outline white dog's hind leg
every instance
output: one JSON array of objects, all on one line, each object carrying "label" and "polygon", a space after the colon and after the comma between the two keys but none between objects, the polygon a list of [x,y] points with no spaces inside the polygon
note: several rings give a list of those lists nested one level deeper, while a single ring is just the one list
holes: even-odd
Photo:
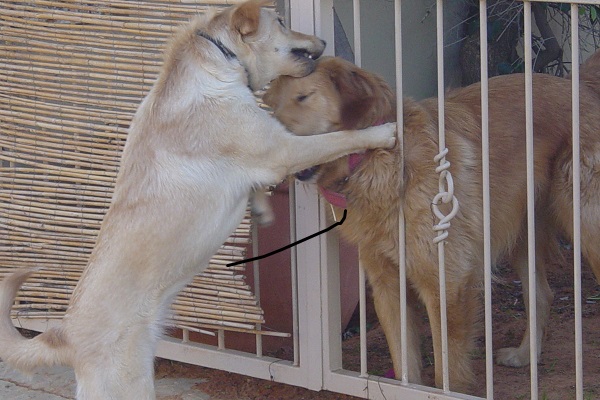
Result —
[{"label": "white dog's hind leg", "polygon": [[[153,361],[150,365],[138,366],[129,365],[126,369],[124,366],[91,365],[86,367],[84,371],[76,370],[77,386],[77,400],[122,400],[126,399],[145,400],[155,400]],[[137,368],[137,371],[131,370],[125,370],[131,368]]]},{"label": "white dog's hind leg", "polygon": [[113,345],[107,344],[97,351],[86,352],[80,359],[86,359],[85,363],[74,367],[77,380],[77,400],[155,400],[154,377],[154,357],[157,340],[153,337],[140,339],[123,334],[117,344]]}]

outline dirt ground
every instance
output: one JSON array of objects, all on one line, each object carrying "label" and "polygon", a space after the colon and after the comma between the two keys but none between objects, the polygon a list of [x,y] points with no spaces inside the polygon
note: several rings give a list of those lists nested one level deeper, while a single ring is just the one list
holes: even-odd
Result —
[{"label": "dirt ground", "polygon": [[[549,330],[538,369],[539,381],[539,398],[546,400],[564,400],[575,399],[575,374],[573,273],[568,265],[571,256],[565,250],[567,261],[553,266],[549,278],[555,294]],[[219,371],[162,360],[157,360],[157,375],[195,377],[199,379],[201,388],[215,399],[227,400],[236,399],[269,399],[294,400],[298,399],[349,400],[355,397],[326,392],[315,392],[304,389]],[[500,267],[493,287],[493,340],[494,350],[504,347],[518,345],[525,327],[525,309],[521,298],[522,292],[520,283],[508,267]],[[584,267],[583,283],[583,359],[585,400],[600,399],[600,289],[589,270]],[[530,368],[512,368],[494,365],[495,398],[503,400],[513,399],[517,400],[530,398]],[[368,368],[370,375],[383,376],[391,367],[386,341],[371,305],[368,309]],[[344,368],[355,371],[360,370],[359,337],[352,323],[345,335],[347,339],[343,341]],[[474,394],[485,397],[485,361],[483,332],[478,342],[478,348],[473,356],[476,374],[480,378]],[[423,359],[425,384],[433,385],[433,352],[426,322],[424,328]],[[284,348],[279,355],[287,353]]]}]

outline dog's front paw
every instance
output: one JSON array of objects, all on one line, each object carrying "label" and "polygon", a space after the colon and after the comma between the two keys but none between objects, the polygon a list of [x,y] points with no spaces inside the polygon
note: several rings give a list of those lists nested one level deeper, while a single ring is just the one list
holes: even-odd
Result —
[{"label": "dog's front paw", "polygon": [[371,133],[373,134],[376,140],[373,144],[373,148],[384,148],[389,149],[394,147],[396,143],[397,133],[397,125],[394,121],[393,123],[386,123],[382,125],[374,126],[366,129],[373,131]]},{"label": "dog's front paw", "polygon": [[503,365],[513,367],[522,367],[528,365],[530,362],[529,353],[529,349],[518,348],[514,347],[499,349],[496,356],[496,364]]}]

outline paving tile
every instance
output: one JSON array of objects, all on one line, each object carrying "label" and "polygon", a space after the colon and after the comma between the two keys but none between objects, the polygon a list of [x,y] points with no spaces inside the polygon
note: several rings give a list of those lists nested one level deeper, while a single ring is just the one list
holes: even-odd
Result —
[{"label": "paving tile", "polygon": [[[73,371],[69,368],[59,367],[38,369],[32,376],[25,375],[12,369],[0,360],[0,399],[5,400],[73,400],[75,393],[75,379]],[[202,380],[183,378],[170,377],[157,380],[156,385],[157,400],[210,400],[210,396],[198,390],[196,384],[202,382]]]}]

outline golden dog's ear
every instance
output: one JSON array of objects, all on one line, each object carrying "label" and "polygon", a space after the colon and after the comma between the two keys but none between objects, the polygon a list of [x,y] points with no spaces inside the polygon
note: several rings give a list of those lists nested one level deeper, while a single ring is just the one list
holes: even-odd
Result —
[{"label": "golden dog's ear", "polygon": [[361,69],[349,62],[339,58],[332,58],[327,60],[325,67],[329,71],[329,76],[336,88],[340,96],[341,102],[340,111],[341,129],[361,129],[378,123],[382,123],[384,117],[388,112],[390,108],[390,104],[387,100],[388,93],[382,90],[380,78]]},{"label": "golden dog's ear", "polygon": [[260,21],[261,7],[272,4],[272,1],[268,0],[250,0],[237,7],[232,16],[232,27],[243,37],[254,34],[258,29]]}]

